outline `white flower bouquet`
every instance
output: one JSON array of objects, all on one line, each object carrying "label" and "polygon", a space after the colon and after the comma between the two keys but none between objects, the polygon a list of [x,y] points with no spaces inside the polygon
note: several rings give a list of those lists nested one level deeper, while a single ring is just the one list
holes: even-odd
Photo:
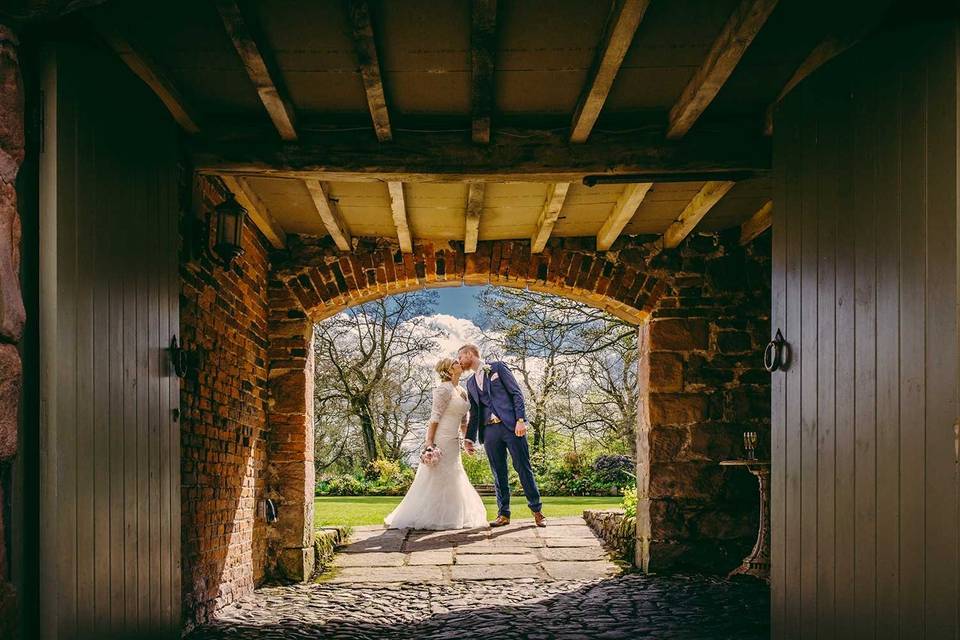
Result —
[{"label": "white flower bouquet", "polygon": [[442,457],[442,451],[436,444],[425,448],[421,454],[420,459],[422,464],[429,466],[433,466],[437,464]]}]

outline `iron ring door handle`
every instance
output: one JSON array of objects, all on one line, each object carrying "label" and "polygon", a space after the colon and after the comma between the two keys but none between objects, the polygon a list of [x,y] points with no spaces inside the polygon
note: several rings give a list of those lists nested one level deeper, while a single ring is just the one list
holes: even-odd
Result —
[{"label": "iron ring door handle", "polygon": [[786,368],[789,355],[789,348],[779,328],[774,338],[767,345],[764,351],[763,358],[763,364],[765,369],[770,373]]}]

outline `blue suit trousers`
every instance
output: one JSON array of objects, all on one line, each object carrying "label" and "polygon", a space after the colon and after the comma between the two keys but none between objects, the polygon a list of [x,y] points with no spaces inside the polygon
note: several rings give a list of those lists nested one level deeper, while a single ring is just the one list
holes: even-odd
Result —
[{"label": "blue suit trousers", "polygon": [[527,436],[517,437],[512,429],[503,423],[486,425],[484,435],[484,448],[493,472],[498,506],[498,515],[510,517],[510,489],[508,480],[507,451],[518,475],[529,507],[534,513],[542,510],[541,497],[534,476],[531,464]]}]

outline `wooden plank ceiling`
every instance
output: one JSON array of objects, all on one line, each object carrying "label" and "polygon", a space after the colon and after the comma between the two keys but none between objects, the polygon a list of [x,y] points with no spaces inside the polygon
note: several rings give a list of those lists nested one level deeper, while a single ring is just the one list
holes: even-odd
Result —
[{"label": "wooden plank ceiling", "polygon": [[355,238],[389,237],[406,253],[420,240],[463,242],[468,253],[482,240],[529,238],[536,252],[552,237],[595,237],[599,250],[609,249],[621,234],[659,234],[668,249],[694,231],[739,227],[746,242],[770,226],[769,137],[775,105],[807,75],[855,43],[878,21],[890,3],[859,0],[839,5],[821,0],[430,0],[289,0],[284,2],[225,0],[207,3],[173,0],[161,4],[110,3],[81,12],[85,21],[159,97],[182,128],[197,171],[223,180],[275,248],[284,246],[287,234],[329,235],[340,249],[349,251]]}]

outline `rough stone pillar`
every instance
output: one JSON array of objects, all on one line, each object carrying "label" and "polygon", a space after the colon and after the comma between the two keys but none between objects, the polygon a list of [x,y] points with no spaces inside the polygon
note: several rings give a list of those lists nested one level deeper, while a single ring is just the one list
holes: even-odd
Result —
[{"label": "rough stone pillar", "polygon": [[[0,24],[0,514],[4,513],[10,494],[8,482],[10,460],[17,453],[20,393],[22,385],[21,359],[17,345],[22,337],[25,313],[21,292],[19,273],[21,228],[17,205],[16,178],[24,156],[24,96],[17,51],[18,39],[10,28]],[[9,581],[8,551],[4,542],[9,537],[4,530],[4,522],[0,516],[0,637],[12,637],[16,618],[16,594]]]},{"label": "rough stone pillar", "polygon": [[270,431],[269,439],[267,496],[276,502],[278,520],[272,524],[268,561],[282,578],[293,580],[306,580],[314,570],[313,530],[315,477],[314,458],[314,387],[313,324],[303,311],[298,301],[288,294],[282,283],[270,283],[270,363],[269,378],[270,394],[268,419]]},{"label": "rough stone pillar", "polygon": [[636,471],[638,498],[636,513],[636,538],[634,562],[636,566],[645,572],[649,570],[649,560],[651,531],[649,490],[650,474],[650,456],[649,439],[651,427],[649,409],[650,369],[650,323],[647,321],[638,326],[638,358],[637,365],[638,403],[636,433],[637,446]]},{"label": "rough stone pillar", "polygon": [[761,440],[760,455],[765,457],[769,440],[770,398],[769,374],[762,369],[762,352],[769,334],[770,288],[769,233],[743,248],[734,234],[697,234],[676,249],[658,256],[653,266],[669,271],[669,285],[648,322],[639,329],[641,402],[638,428],[638,566],[655,571],[674,569],[724,572],[736,567],[752,546],[757,530],[757,481],[743,470],[719,466],[722,460],[743,457],[742,432],[757,431]]}]

